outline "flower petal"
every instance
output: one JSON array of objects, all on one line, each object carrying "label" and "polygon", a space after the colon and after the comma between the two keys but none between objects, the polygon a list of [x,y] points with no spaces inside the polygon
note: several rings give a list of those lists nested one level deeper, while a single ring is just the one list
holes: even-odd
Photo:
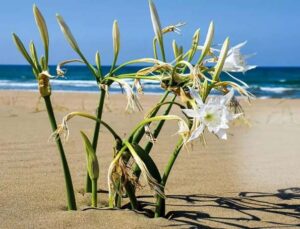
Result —
[{"label": "flower petal", "polygon": [[189,87],[190,94],[191,96],[196,102],[199,106],[203,105],[203,102],[201,97],[200,96],[198,91],[191,87]]},{"label": "flower petal", "polygon": [[190,137],[187,142],[191,141],[197,138],[203,133],[205,126],[206,125],[202,124],[197,128],[196,127],[195,131],[193,131]]},{"label": "flower petal", "polygon": [[195,118],[199,118],[200,116],[200,115],[199,111],[198,111],[191,109],[182,109],[183,112],[189,117]]},{"label": "flower petal", "polygon": [[229,50],[228,55],[229,55],[235,51],[239,51],[243,46],[247,44],[247,41],[245,41],[243,42],[238,44],[234,46]]},{"label": "flower petal", "polygon": [[223,105],[227,105],[229,104],[231,100],[234,95],[234,89],[232,88],[229,92],[222,97],[220,103]]},{"label": "flower petal", "polygon": [[218,130],[220,131],[214,133],[219,137],[217,138],[219,138],[223,140],[227,140],[227,136],[226,131],[225,129],[220,129]]}]

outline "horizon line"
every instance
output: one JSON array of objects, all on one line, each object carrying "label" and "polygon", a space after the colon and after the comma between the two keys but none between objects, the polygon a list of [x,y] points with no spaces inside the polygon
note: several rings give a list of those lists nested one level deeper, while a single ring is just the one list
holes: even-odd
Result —
[{"label": "horizon line", "polygon": [[[299,66],[291,65],[273,65],[275,66],[269,65],[263,65],[259,66],[259,65],[255,68],[300,68],[300,64]],[[0,66],[26,66],[30,67],[30,65],[28,64],[0,64]],[[79,67],[83,67],[86,65],[84,64],[80,64],[82,65],[76,64],[71,64],[68,66]],[[147,66],[149,65],[128,65],[125,67],[132,67]],[[55,67],[58,65],[53,64],[49,64],[50,67]],[[111,65],[102,65],[102,67],[111,67]],[[115,65],[118,66],[120,65]],[[95,66],[94,64],[93,66]]]}]

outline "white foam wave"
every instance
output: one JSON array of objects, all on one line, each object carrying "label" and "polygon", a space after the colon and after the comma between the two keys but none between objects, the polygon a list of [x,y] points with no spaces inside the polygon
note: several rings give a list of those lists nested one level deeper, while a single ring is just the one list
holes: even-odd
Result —
[{"label": "white foam wave", "polygon": [[[56,86],[64,87],[68,87],[73,88],[71,87],[78,88],[94,88],[98,87],[96,81],[88,80],[51,80],[51,84],[54,88]],[[24,82],[19,81],[5,80],[0,80],[0,88],[8,88],[12,89],[25,88],[23,89],[29,88],[27,89],[33,88],[37,88],[37,83],[35,80],[31,81],[22,81]],[[156,89],[160,88],[160,84],[158,82],[148,81],[142,84],[147,88],[150,89]],[[111,88],[117,89],[120,88],[119,84],[115,83],[111,84]],[[132,85],[133,81],[131,80],[125,80]]]},{"label": "white foam wave", "polygon": [[88,87],[97,86],[97,85],[96,81],[88,80],[51,80],[51,85],[63,86],[67,86],[82,87]]},{"label": "white foam wave", "polygon": [[293,88],[277,87],[260,87],[261,90],[264,91],[276,93],[282,93],[288,91],[297,90],[297,88]]},{"label": "white foam wave", "polygon": [[280,79],[279,82],[284,83],[282,82],[287,82],[287,80],[285,79]]},{"label": "white foam wave", "polygon": [[22,82],[6,80],[0,80],[0,87],[2,87],[7,88],[5,87],[14,88],[30,88],[37,87],[37,83],[33,81],[32,83],[32,81],[28,82]]}]

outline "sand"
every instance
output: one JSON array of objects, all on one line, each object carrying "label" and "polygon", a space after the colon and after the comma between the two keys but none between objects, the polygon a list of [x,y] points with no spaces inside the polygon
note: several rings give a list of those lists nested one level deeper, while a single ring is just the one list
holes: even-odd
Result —
[{"label": "sand", "polygon": [[[72,175],[78,206],[81,210],[70,212],[65,211],[65,186],[59,156],[54,143],[46,141],[51,133],[43,101],[38,102],[38,94],[33,92],[0,91],[0,125],[1,129],[0,142],[0,228],[153,228],[175,226],[179,228],[227,228],[296,227],[300,225],[300,100],[276,99],[254,100],[251,105],[243,103],[249,124],[237,122],[230,128],[228,141],[222,141],[207,133],[207,145],[203,146],[200,142],[196,142],[188,149],[181,152],[166,186],[168,219],[151,219],[128,210],[91,210],[81,211],[90,203],[89,194],[82,195],[85,177],[85,155],[79,130],[84,131],[92,137],[93,121],[76,118],[70,122],[71,135],[65,147]],[[52,97],[58,123],[69,111],[82,111],[94,113],[98,98],[98,94],[68,93],[55,93]],[[137,121],[142,119],[145,112],[126,114],[124,110],[126,103],[125,97],[121,95],[111,95],[110,105],[105,108],[104,120],[112,124],[123,137]],[[175,134],[178,125],[174,122],[169,122],[161,134],[151,154],[161,170],[166,164],[168,157],[178,138]],[[112,158],[111,138],[106,130],[102,129],[98,151],[100,166],[99,188],[107,190],[106,174],[108,166]],[[146,111],[158,100],[159,96],[145,95],[141,101]],[[153,202],[152,192],[146,187],[139,192],[139,200],[149,203]],[[104,206],[107,202],[107,193],[99,193],[99,202]],[[178,108],[172,113],[179,113]]]}]

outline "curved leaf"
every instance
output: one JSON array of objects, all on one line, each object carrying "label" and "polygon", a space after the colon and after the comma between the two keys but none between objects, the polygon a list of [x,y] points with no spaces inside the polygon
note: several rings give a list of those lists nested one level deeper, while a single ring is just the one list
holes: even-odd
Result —
[{"label": "curved leaf", "polygon": [[37,69],[41,72],[42,70],[41,66],[40,66],[36,50],[35,46],[32,40],[30,43],[30,51],[32,59]]},{"label": "curved leaf", "polygon": [[197,50],[198,42],[199,44],[200,34],[200,29],[197,29],[194,34],[193,36],[191,49],[189,54],[188,61],[191,61],[193,58]]},{"label": "curved leaf", "polygon": [[134,160],[141,170],[144,177],[150,187],[160,196],[164,198],[165,197],[162,184],[161,186],[158,180],[157,180],[159,172],[158,171],[156,167],[158,174],[155,172],[155,167],[152,166],[155,165],[153,161],[152,162],[152,163],[147,160],[145,160],[144,156],[146,155],[141,152],[143,151],[138,150],[138,151],[134,148],[132,144],[131,144],[127,141],[123,141],[124,145],[126,145]]},{"label": "curved leaf", "polygon": [[84,142],[87,156],[87,167],[89,175],[92,180],[94,179],[98,179],[99,175],[99,164],[94,150],[91,143],[88,138],[84,133],[85,132],[80,131],[82,137]]},{"label": "curved leaf", "polygon": [[148,155],[140,145],[136,144],[133,143],[132,145],[139,156],[145,163],[151,175],[160,183],[161,181],[161,177],[158,169],[155,163],[152,159],[149,154]]},{"label": "curved leaf", "polygon": [[36,75],[38,74],[38,70],[35,65],[34,62],[28,53],[22,42],[18,36],[14,33],[11,35],[13,36],[13,40],[18,49],[21,53],[23,56],[32,67],[33,68],[35,73],[36,73]]}]

